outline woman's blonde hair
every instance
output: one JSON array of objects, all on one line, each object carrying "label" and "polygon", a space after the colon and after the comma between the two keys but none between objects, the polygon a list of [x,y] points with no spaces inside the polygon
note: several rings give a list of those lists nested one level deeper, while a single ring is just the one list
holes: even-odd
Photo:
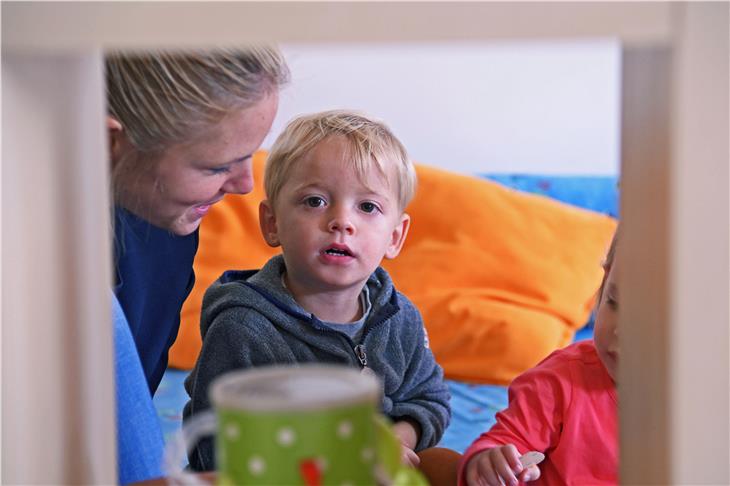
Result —
[{"label": "woman's blonde hair", "polygon": [[374,168],[389,184],[385,164],[393,163],[396,173],[396,192],[400,209],[404,209],[413,197],[416,187],[416,175],[414,167],[404,147],[385,124],[360,113],[344,110],[331,110],[298,117],[289,123],[273,144],[267,161],[264,182],[267,199],[274,204],[294,165],[320,142],[328,137],[336,135],[344,137],[347,144],[347,151],[343,159],[350,161],[358,176],[362,179]]},{"label": "woman's blonde hair", "polygon": [[155,51],[136,54],[113,53],[106,58],[106,72],[108,107],[109,114],[121,123],[129,140],[138,151],[145,153],[160,153],[171,146],[194,138],[221,120],[232,111],[252,106],[269,94],[277,90],[289,80],[289,71],[283,56],[276,47],[258,46],[238,49],[221,49],[209,51],[181,52]]}]

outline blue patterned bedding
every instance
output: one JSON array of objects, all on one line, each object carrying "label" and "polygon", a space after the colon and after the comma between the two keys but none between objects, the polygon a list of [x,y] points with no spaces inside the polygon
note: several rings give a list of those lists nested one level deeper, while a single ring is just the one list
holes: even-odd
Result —
[{"label": "blue patterned bedding", "polygon": [[[486,431],[494,422],[494,415],[507,405],[507,387],[494,385],[469,384],[451,380],[445,380],[451,392],[452,418],[450,425],[441,441],[440,445],[462,453],[479,433],[474,431]],[[183,383],[189,371],[168,369],[153,400],[158,412],[166,442],[179,430],[182,418],[182,410],[188,398],[183,388]],[[587,326],[576,334],[576,340],[592,338],[592,329]]]},{"label": "blue patterned bedding", "polygon": [[[494,415],[506,406],[507,400],[506,387],[497,385],[473,385],[451,380],[446,380],[452,395],[451,403],[453,412],[451,423],[444,436],[440,445],[462,452],[476,438],[475,431],[486,431],[494,422]],[[161,421],[166,442],[179,430],[182,418],[182,409],[188,398],[183,388],[183,383],[189,371],[168,369],[165,374],[154,398],[154,403]]]},{"label": "blue patterned bedding", "polygon": [[[510,175],[484,175],[484,177],[515,189],[547,196],[563,202],[618,217],[618,181],[616,176],[541,176],[508,174]],[[507,405],[507,388],[499,385],[478,385],[446,380],[452,395],[452,420],[440,444],[462,453],[480,433],[487,430],[494,422],[494,415]],[[179,430],[182,419],[182,409],[188,398],[183,386],[187,371],[168,369],[157,391],[154,400],[166,440]],[[592,317],[585,327],[576,334],[575,340],[592,338]]]}]

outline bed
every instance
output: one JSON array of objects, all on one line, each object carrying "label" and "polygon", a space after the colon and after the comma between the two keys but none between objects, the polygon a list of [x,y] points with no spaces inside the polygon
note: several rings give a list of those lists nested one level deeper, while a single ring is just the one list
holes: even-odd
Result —
[{"label": "bed", "polygon": [[[480,273],[518,273],[518,283],[533,280],[548,280],[556,295],[545,296],[546,289],[540,289],[541,303],[500,291],[497,298],[489,297],[496,291],[471,288],[459,289],[459,298],[473,294],[480,302],[492,299],[498,307],[486,307],[479,313],[479,306],[469,301],[467,314],[459,301],[452,299],[441,305],[448,294],[429,286],[424,290],[412,286],[409,267],[388,268],[400,289],[422,310],[435,355],[444,368],[451,393],[452,421],[439,445],[462,453],[480,431],[487,430],[494,421],[494,414],[507,405],[507,384],[513,377],[554,350],[576,340],[591,338],[593,294],[601,280],[600,259],[613,231],[618,213],[618,184],[615,176],[546,176],[507,174],[481,174],[475,177],[457,175],[419,165],[419,191],[428,191],[430,205],[436,204],[433,199],[448,198],[451,205],[475,205],[473,215],[468,208],[458,212],[499,240],[510,248],[518,246],[508,233],[516,232],[516,238],[531,245],[498,259],[508,261],[524,255],[540,278],[530,277],[527,266],[487,269]],[[182,314],[181,334],[171,352],[171,363],[154,398],[166,441],[180,429],[182,418],[182,409],[188,398],[183,388],[183,382],[195,358],[200,341],[196,337],[199,300],[210,281],[220,273],[221,265],[245,266],[251,262],[220,262],[220,254],[239,255],[242,244],[238,239],[242,234],[257,235],[257,226],[250,220],[255,219],[256,199],[263,196],[257,187],[252,194],[236,200],[245,202],[246,206],[219,208],[228,214],[210,215],[201,229],[201,253],[196,261],[197,284]],[[421,268],[433,251],[441,252],[433,267],[449,259],[442,255],[455,252],[447,244],[463,245],[464,235],[449,228],[434,251],[434,240],[427,233],[439,230],[444,221],[430,221],[419,229],[415,225],[417,217],[411,210],[415,228],[408,238],[413,246],[395,260],[413,258]],[[255,248],[245,257],[266,261],[270,248]],[[219,248],[224,239],[212,237],[226,228],[226,240],[235,241],[235,248]],[[500,207],[484,207],[495,201],[482,198],[482,193],[498,192]],[[468,333],[469,343],[478,343],[465,363],[462,355],[470,354],[460,336]],[[504,311],[505,301],[510,299],[528,311]],[[509,221],[524,218],[515,228],[502,229]],[[484,314],[500,316],[498,322],[486,323]],[[474,220],[476,211],[487,215],[484,223]],[[536,320],[533,327],[525,326],[521,316]],[[455,276],[471,282],[474,272],[472,267],[466,277]],[[413,280],[421,282],[430,277],[419,273]],[[582,279],[582,286],[574,285],[567,293],[564,288]],[[434,210],[429,206],[415,209],[415,213]],[[498,348],[497,356],[488,350],[494,342]],[[450,224],[465,224],[450,217],[445,220]],[[495,286],[494,280],[472,285]],[[255,170],[261,170],[262,159],[255,162]],[[539,309],[549,317],[534,317]],[[230,218],[234,212],[237,222],[231,226]],[[215,251],[205,247],[215,240]],[[536,255],[531,255],[533,245],[538,247]],[[559,332],[547,332],[546,328],[557,328]],[[589,267],[566,270],[570,266]],[[530,232],[528,238],[523,231],[526,227]],[[453,314],[445,317],[444,308]],[[497,254],[505,248],[495,247]],[[448,261],[451,271],[455,262]],[[488,246],[479,251],[491,251]],[[441,326],[437,321],[445,318]]]}]

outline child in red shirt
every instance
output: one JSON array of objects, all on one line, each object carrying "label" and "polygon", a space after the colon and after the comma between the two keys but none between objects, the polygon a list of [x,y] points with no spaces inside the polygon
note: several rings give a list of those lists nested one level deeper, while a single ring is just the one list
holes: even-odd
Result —
[{"label": "child in red shirt", "polygon": [[[460,463],[458,481],[460,485],[478,486],[495,485],[515,485],[519,482],[533,481],[537,484],[586,485],[617,484],[618,470],[617,399],[615,381],[618,356],[617,316],[618,300],[618,267],[614,260],[616,237],[615,235],[604,264],[604,277],[600,288],[593,340],[578,342],[551,354],[535,367],[516,378],[509,387],[509,407],[498,413],[496,424],[469,447]],[[523,468],[519,457],[529,451],[538,451],[545,454],[544,463]]]}]

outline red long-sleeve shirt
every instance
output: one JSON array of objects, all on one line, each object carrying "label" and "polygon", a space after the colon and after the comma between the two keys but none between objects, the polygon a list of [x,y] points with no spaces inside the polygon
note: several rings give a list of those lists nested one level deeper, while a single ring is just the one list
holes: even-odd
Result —
[{"label": "red long-sleeve shirt", "polygon": [[581,341],[553,353],[536,366],[516,378],[509,387],[509,406],[496,415],[496,424],[473,443],[465,453],[460,465],[459,484],[465,485],[465,463],[478,452],[500,445],[514,444],[521,454],[534,450],[543,452],[547,458],[540,464],[541,477],[529,485],[593,485],[616,484],[618,473],[617,397],[614,383],[597,355],[593,341]]}]

